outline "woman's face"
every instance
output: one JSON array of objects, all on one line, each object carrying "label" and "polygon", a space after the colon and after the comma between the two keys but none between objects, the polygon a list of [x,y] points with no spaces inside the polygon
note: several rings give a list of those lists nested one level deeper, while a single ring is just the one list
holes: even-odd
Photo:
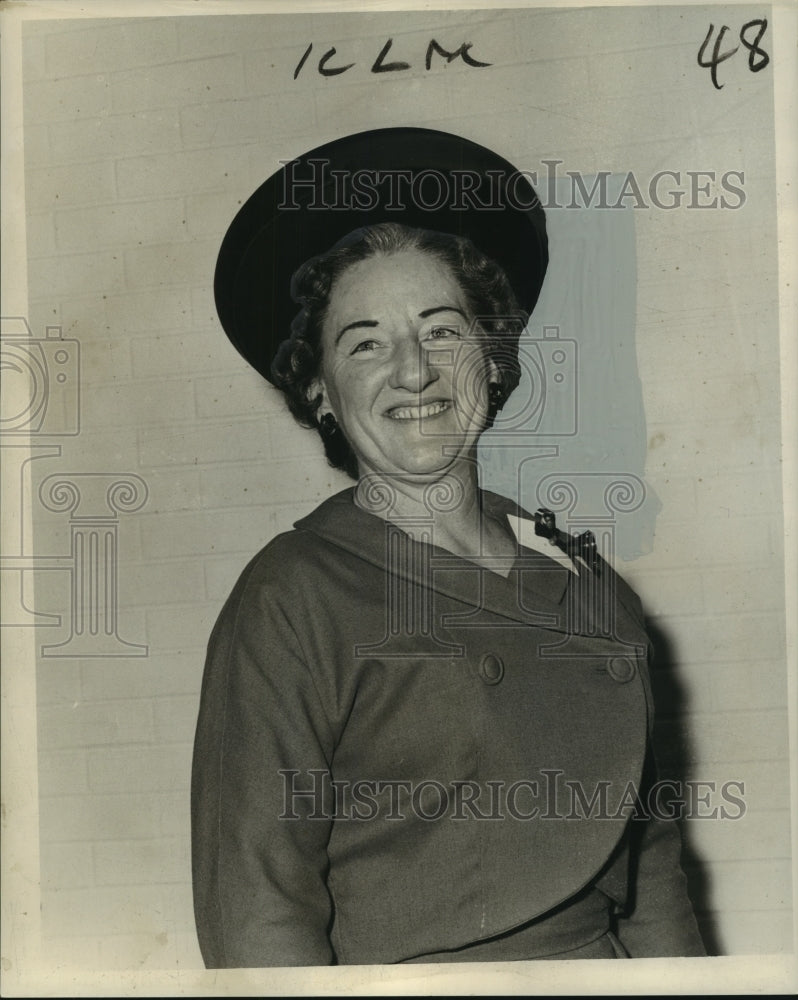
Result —
[{"label": "woman's face", "polygon": [[485,361],[478,331],[463,290],[446,263],[414,249],[357,262],[339,276],[332,288],[322,332],[321,410],[334,414],[357,457],[361,476],[373,472],[434,478],[471,454],[485,423],[488,411],[488,377],[497,373],[494,363]]}]

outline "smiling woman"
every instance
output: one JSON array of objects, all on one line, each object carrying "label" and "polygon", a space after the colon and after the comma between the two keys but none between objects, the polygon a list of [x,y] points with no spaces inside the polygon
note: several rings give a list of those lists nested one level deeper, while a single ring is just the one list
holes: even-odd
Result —
[{"label": "smiling woman", "polygon": [[[357,481],[271,542],[245,569],[219,617],[209,645],[194,753],[192,829],[196,920],[203,956],[212,967],[617,957],[702,954],[679,863],[680,837],[673,820],[643,810],[655,775],[648,744],[653,710],[647,667],[648,643],[639,600],[593,551],[558,531],[545,511],[533,515],[479,487],[476,443],[519,381],[518,339],[541,286],[547,259],[544,219],[531,187],[523,209],[500,198],[486,211],[390,211],[390,185],[378,212],[313,214],[314,191],[306,192],[305,213],[282,230],[270,206],[286,203],[285,193],[269,181],[234,220],[217,264],[217,304],[226,331],[239,350],[281,390],[299,422],[319,429],[329,461]],[[399,128],[352,137],[306,155],[311,164],[329,156],[340,170],[399,163],[403,171],[470,168],[496,186],[497,177],[519,176],[506,161],[456,136]],[[291,266],[294,319],[287,340],[283,288],[271,286],[265,305],[262,276]],[[520,521],[536,528],[522,545],[515,530]]]},{"label": "smiling woman", "polygon": [[[461,360],[462,352],[481,354],[463,292],[446,266],[419,253],[408,251],[391,256],[366,260],[350,268],[337,282],[328,309],[322,336],[321,415],[333,414],[357,456],[359,474],[435,474],[459,459],[470,457],[487,417],[487,373],[478,386],[456,386],[451,362]],[[443,435],[450,437],[448,453],[441,447]],[[440,350],[440,341],[448,342],[448,350]]]},{"label": "smiling woman", "polygon": [[297,417],[308,426],[319,425],[331,464],[347,469],[355,479],[366,473],[413,471],[438,470],[454,456],[440,447],[447,432],[463,440],[446,442],[473,461],[475,440],[519,381],[517,343],[525,318],[503,273],[464,238],[386,223],[348,233],[330,252],[307,263],[294,277],[293,294],[303,308],[294,321],[294,336],[283,344],[271,371]]}]

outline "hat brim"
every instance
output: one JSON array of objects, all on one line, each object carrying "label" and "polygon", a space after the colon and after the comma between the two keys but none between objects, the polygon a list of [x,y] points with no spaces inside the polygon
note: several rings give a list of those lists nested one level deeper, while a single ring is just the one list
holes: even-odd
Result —
[{"label": "hat brim", "polygon": [[224,238],[217,261],[214,288],[217,311],[224,330],[240,354],[266,378],[272,381],[271,365],[281,343],[290,336],[291,323],[299,308],[290,295],[291,275],[306,261],[327,251],[344,236],[358,228],[391,221],[414,227],[464,236],[504,269],[521,307],[530,314],[538,298],[549,257],[544,212],[528,177],[494,152],[460,136],[423,128],[385,128],[343,137],[316,148],[287,163],[258,188],[237,213]]}]

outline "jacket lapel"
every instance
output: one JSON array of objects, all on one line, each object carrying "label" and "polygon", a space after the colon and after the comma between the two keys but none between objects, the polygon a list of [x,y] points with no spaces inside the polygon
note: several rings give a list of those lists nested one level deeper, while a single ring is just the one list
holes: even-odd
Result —
[{"label": "jacket lapel", "polygon": [[[354,502],[352,488],[330,498],[294,526],[299,530],[310,531],[352,555],[390,573],[411,586],[428,587],[460,603],[476,608],[476,612],[467,616],[469,624],[481,624],[481,610],[519,624],[536,625],[557,632],[595,635],[596,619],[591,610],[598,580],[584,564],[576,575],[563,562],[519,543],[510,574],[506,577],[436,546],[430,530],[424,542],[414,540],[398,526],[360,508]],[[507,499],[491,493],[482,492],[484,508],[491,516],[518,519],[534,532],[534,523],[527,513]],[[424,539],[424,522],[414,525],[415,534]],[[602,572],[612,574],[606,583],[619,579],[606,567]]]}]

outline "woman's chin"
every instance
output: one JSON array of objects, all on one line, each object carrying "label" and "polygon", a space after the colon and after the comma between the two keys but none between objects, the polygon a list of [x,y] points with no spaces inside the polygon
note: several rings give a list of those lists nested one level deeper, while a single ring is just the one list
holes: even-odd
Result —
[{"label": "woman's chin", "polygon": [[405,454],[392,456],[388,459],[375,463],[360,462],[360,477],[376,476],[391,479],[398,479],[422,483],[434,482],[472,464],[475,458],[475,442],[467,447],[444,449],[439,442],[426,449],[416,449]]}]

